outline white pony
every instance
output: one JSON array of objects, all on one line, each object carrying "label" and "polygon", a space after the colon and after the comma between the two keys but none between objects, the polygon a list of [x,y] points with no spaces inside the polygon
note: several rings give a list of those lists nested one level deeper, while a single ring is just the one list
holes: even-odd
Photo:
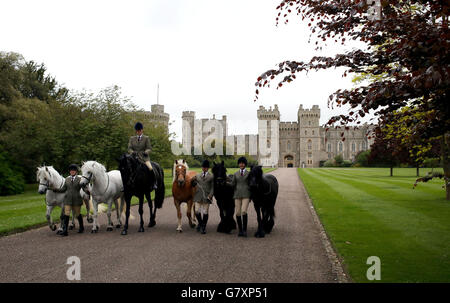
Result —
[{"label": "white pony", "polygon": [[[113,170],[108,173],[103,165],[95,161],[88,161],[83,164],[81,169],[82,173],[82,179],[80,182],[81,186],[91,183],[90,193],[92,197],[94,214],[93,215],[93,221],[94,221],[91,233],[96,233],[99,228],[97,221],[98,207],[99,202],[108,204],[108,208],[107,212],[108,222],[107,231],[113,231],[113,224],[111,220],[112,203],[114,202],[116,210],[118,222],[115,228],[120,228],[122,224],[121,219],[121,215],[123,211],[124,202],[123,195],[123,185],[120,172],[119,170]],[[120,212],[117,200],[120,199]]]},{"label": "white pony", "polygon": [[[64,184],[65,178],[58,173],[52,166],[37,167],[37,180],[39,183],[38,194],[46,194],[46,217],[48,221],[49,226],[52,231],[56,231],[56,224],[54,224],[51,214],[55,206],[59,206],[61,209],[61,215],[63,212],[63,201],[65,193],[57,193],[51,190],[48,190],[48,188],[61,188]],[[80,192],[87,210],[87,221],[92,224],[92,219],[90,215],[90,196],[85,192],[81,188]],[[73,229],[75,225],[75,217],[73,214],[71,223],[68,229]],[[61,224],[57,231],[62,231]]]}]

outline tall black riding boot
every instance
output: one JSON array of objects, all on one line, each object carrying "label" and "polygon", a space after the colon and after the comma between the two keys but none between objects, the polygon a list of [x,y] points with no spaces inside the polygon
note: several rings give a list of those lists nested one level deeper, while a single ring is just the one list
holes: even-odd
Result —
[{"label": "tall black riding boot", "polygon": [[83,219],[81,214],[77,217],[79,224],[79,229],[78,233],[83,233],[84,231]]},{"label": "tall black riding boot", "polygon": [[242,217],[240,216],[236,216],[238,227],[239,231],[238,236],[239,237],[243,236],[243,230],[242,221]]},{"label": "tall black riding boot", "polygon": [[201,213],[195,213],[198,223],[196,228],[198,233],[199,232],[200,232],[202,228],[202,223],[203,225],[202,220]]},{"label": "tall black riding boot", "polygon": [[63,236],[68,236],[68,228],[69,220],[69,216],[65,215],[64,214],[63,221],[63,230],[60,235]]},{"label": "tall black riding boot", "polygon": [[248,218],[248,214],[244,214],[243,217],[243,237],[247,237],[247,228]]},{"label": "tall black riding boot", "polygon": [[208,214],[204,214],[203,216],[202,223],[202,228],[201,232],[202,234],[206,234],[206,227],[208,219]]}]

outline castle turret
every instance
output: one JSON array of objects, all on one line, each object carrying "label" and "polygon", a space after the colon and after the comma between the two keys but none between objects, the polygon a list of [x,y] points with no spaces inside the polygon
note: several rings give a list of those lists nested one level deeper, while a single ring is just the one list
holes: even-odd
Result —
[{"label": "castle turret", "polygon": [[320,157],[321,144],[320,137],[320,126],[319,122],[320,118],[320,109],[318,105],[313,105],[312,109],[304,109],[302,103],[298,110],[298,123],[299,127],[300,149],[299,153],[300,155],[300,167],[319,167]]},{"label": "castle turret", "polygon": [[[272,167],[273,166],[278,166],[279,152],[279,133],[280,113],[278,109],[278,105],[276,103],[273,110],[271,106],[268,110],[264,106],[260,106],[257,111],[258,125],[258,136],[259,142],[258,151],[258,161],[260,165]],[[267,142],[263,142],[264,139]]]}]

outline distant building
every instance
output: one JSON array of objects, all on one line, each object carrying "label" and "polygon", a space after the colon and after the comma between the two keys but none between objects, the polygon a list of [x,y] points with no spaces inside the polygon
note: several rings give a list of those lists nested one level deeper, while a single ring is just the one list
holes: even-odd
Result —
[{"label": "distant building", "polygon": [[151,104],[151,111],[145,111],[145,116],[148,121],[152,124],[158,124],[164,126],[165,129],[168,134],[169,130],[169,114],[164,112],[164,105],[157,104],[153,104],[152,106]]},{"label": "distant building", "polygon": [[[342,155],[344,160],[349,160],[353,161],[358,152],[368,150],[373,143],[373,139],[369,139],[366,135],[371,131],[373,126],[367,124],[357,127],[349,127],[349,130],[330,128],[327,132],[325,127],[319,125],[320,115],[320,109],[318,105],[314,105],[311,109],[305,109],[300,104],[297,115],[297,121],[289,122],[280,122],[280,114],[277,104],[273,109],[262,106],[257,110],[258,126],[258,135],[246,135],[242,136],[245,143],[245,151],[237,151],[237,139],[234,138],[234,149],[236,154],[252,153],[249,150],[249,140],[259,140],[259,136],[263,136],[263,132],[267,132],[267,145],[272,152],[279,152],[278,163],[272,163],[271,157],[263,157],[258,150],[257,153],[258,164],[268,167],[319,167],[320,161],[325,161],[333,158],[337,155]],[[194,130],[195,112],[191,111],[184,111],[181,118],[188,123],[190,127],[190,132],[191,146],[194,146]],[[228,134],[227,120],[225,114],[220,121],[224,130],[224,143]],[[275,133],[271,135],[271,121],[277,125]],[[203,141],[210,133],[203,133],[202,138],[197,139]],[[186,138],[187,128],[183,130],[183,138]],[[201,119],[203,126],[209,119]],[[214,115],[211,120],[217,120]],[[341,141],[344,136],[346,141]],[[341,132],[345,134],[341,138]]]}]

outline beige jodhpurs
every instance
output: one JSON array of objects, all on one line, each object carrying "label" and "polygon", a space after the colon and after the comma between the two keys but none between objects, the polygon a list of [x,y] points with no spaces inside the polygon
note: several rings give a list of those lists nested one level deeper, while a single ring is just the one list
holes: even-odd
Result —
[{"label": "beige jodhpurs", "polygon": [[208,214],[209,208],[209,203],[205,203],[195,202],[195,213],[198,214],[204,214],[202,215]]},{"label": "beige jodhpurs", "polygon": [[239,216],[247,214],[247,211],[249,204],[250,199],[248,198],[244,198],[240,199],[235,199],[235,212],[236,216]]},{"label": "beige jodhpurs", "polygon": [[151,172],[153,169],[150,161],[146,161],[145,163]]},{"label": "beige jodhpurs", "polygon": [[74,216],[76,218],[80,215],[81,207],[82,206],[78,206],[64,205],[64,213],[66,216],[70,216],[70,214],[73,208]]}]

